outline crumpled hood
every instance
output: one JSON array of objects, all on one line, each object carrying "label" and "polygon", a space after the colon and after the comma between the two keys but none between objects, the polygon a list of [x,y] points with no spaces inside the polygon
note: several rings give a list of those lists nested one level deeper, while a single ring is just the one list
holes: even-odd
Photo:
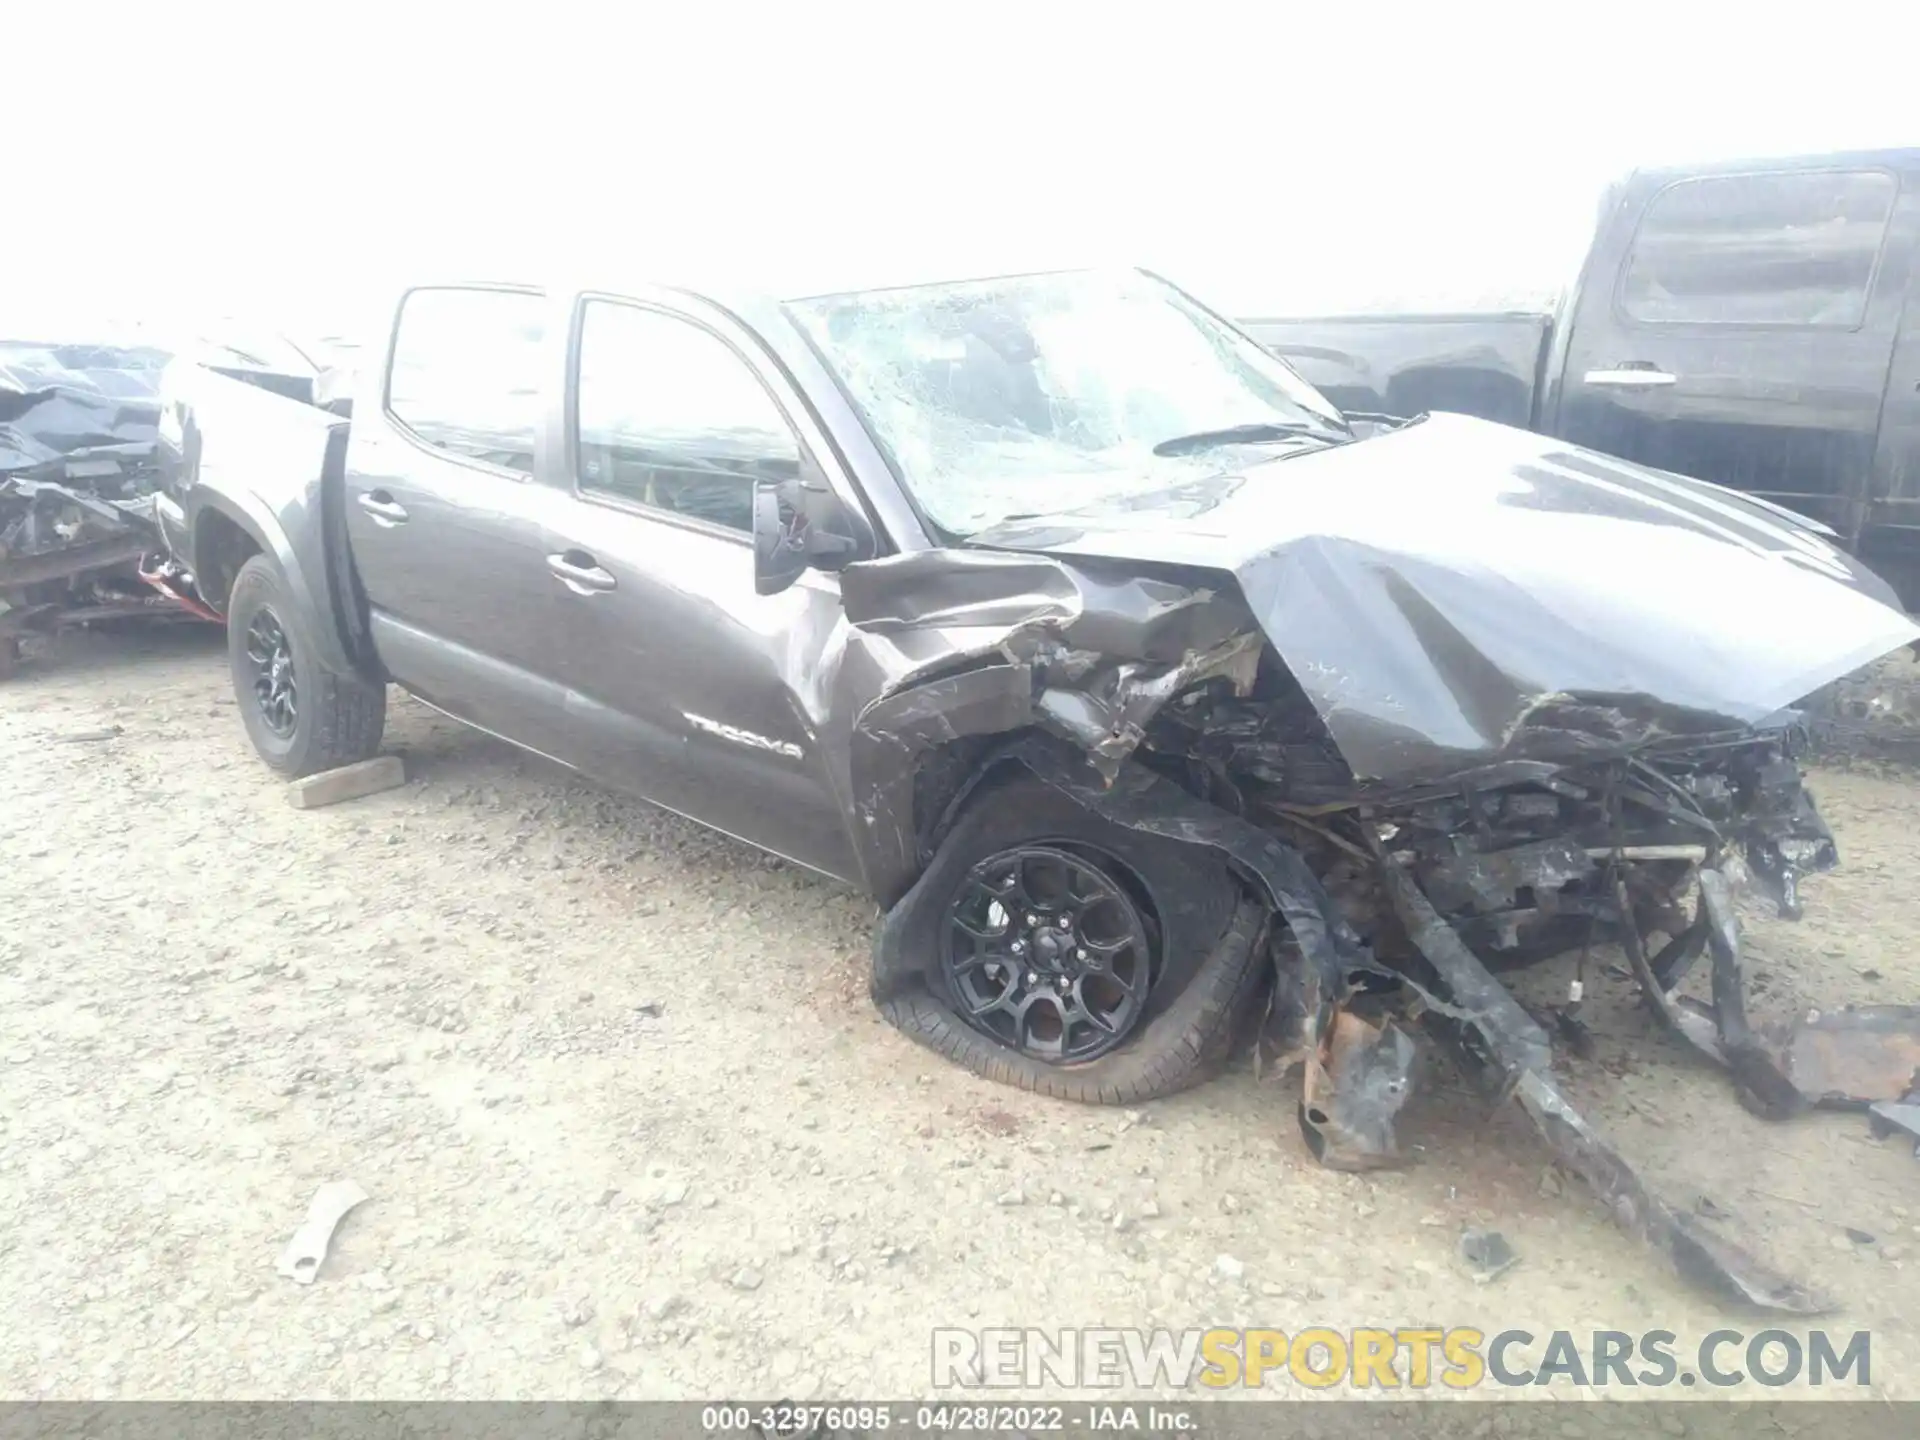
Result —
[{"label": "crumpled hood", "polygon": [[1504,758],[1549,757],[1574,731],[1586,748],[1752,724],[1920,635],[1884,582],[1799,518],[1730,491],[1489,422],[1441,414],[1378,438],[1272,460],[1161,492],[1052,517],[1011,522],[973,538],[975,546],[1228,571],[1360,779],[1405,781]]}]

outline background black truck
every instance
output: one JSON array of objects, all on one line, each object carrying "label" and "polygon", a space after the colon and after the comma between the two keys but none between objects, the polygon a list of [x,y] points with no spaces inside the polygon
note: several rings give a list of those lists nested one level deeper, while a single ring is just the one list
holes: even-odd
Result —
[{"label": "background black truck", "polygon": [[1345,411],[1410,415],[1432,410],[1457,411],[1533,429],[1651,466],[1721,483],[1824,522],[1896,587],[1910,610],[1920,606],[1920,289],[1914,266],[1920,242],[1920,148],[1636,172],[1607,190],[1587,260],[1555,313],[1356,316],[1240,322]]}]

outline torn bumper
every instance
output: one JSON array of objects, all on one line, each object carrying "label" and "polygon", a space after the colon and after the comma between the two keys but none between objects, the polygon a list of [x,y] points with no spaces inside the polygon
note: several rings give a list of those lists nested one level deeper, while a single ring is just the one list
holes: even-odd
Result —
[{"label": "torn bumper", "polygon": [[[989,758],[1015,760],[1092,812],[1130,828],[1218,851],[1281,920],[1272,943],[1274,1012],[1267,1027],[1282,1068],[1304,1067],[1298,1122],[1313,1156],[1332,1168],[1366,1171],[1403,1160],[1396,1121],[1415,1084],[1416,1051],[1407,1026],[1417,1022],[1526,1112],[1558,1159],[1589,1182],[1619,1224],[1657,1250],[1683,1278],[1739,1303],[1791,1313],[1821,1313],[1832,1302],[1666,1199],[1582,1116],[1555,1083],[1549,1031],[1514,999],[1482,954],[1507,966],[1618,941],[1655,1012],[1679,1035],[1728,1072],[1748,1107],[1775,1118],[1814,1104],[1900,1100],[1913,1085],[1920,1048],[1920,1012],[1888,1010],[1820,1016],[1782,1035],[1760,1032],[1748,1020],[1738,934],[1723,867],[1743,865],[1770,882],[1783,911],[1796,911],[1799,873],[1834,863],[1832,837],[1769,743],[1750,737],[1720,753],[1523,770],[1488,789],[1287,807],[1253,779],[1212,778],[1226,804],[1193,793],[1156,767],[1181,775],[1180,730],[1155,732],[1124,762],[1032,732]],[[926,700],[984,684],[987,701],[965,708],[936,704],[919,719],[1013,729],[1029,716],[1036,679],[1031,665],[996,665],[905,693]],[[1702,960],[1710,967],[1710,1004],[1681,994],[1681,985]],[[1560,1021],[1577,1026],[1578,990]],[[1656,951],[1645,940],[1650,932],[1669,937]],[[951,739],[951,727],[920,733]]]},{"label": "torn bumper", "polygon": [[[1416,1051],[1401,1018],[1419,1019],[1474,1073],[1485,1075],[1490,1096],[1517,1101],[1558,1159],[1589,1183],[1618,1224],[1654,1248],[1682,1278],[1739,1304],[1788,1313],[1821,1314],[1834,1302],[1663,1198],[1569,1101],[1554,1080],[1552,1039],[1434,906],[1406,859],[1379,850],[1379,878],[1412,954],[1387,966],[1363,940],[1301,852],[1245,819],[1210,806],[1139,765],[1127,765],[1110,785],[1095,765],[1045,738],[1032,738],[1004,752],[1092,811],[1132,828],[1216,849],[1260,888],[1287,926],[1275,949],[1281,1066],[1304,1065],[1299,1124],[1314,1157],[1334,1169],[1364,1170],[1397,1164],[1403,1157],[1394,1121],[1412,1088]],[[1616,925],[1651,1005],[1706,1054],[1727,1067],[1754,1109],[1775,1116],[1809,1104],[1896,1099],[1911,1086],[1920,1051],[1920,1012],[1897,1007],[1817,1017],[1783,1036],[1760,1036],[1748,1025],[1730,892],[1720,871],[1695,864],[1698,914],[1678,928],[1712,958],[1714,1004],[1678,1001],[1647,960],[1625,880],[1615,877]],[[1360,1012],[1384,991],[1397,995],[1400,1013],[1368,1018]],[[1690,863],[1686,857],[1656,857],[1655,863]]]},{"label": "torn bumper", "polygon": [[1557,1156],[1588,1182],[1622,1228],[1655,1246],[1683,1278],[1745,1304],[1793,1313],[1820,1313],[1831,1308],[1831,1301],[1781,1273],[1739,1245],[1709,1233],[1686,1212],[1660,1198],[1609,1143],[1574,1108],[1554,1084],[1551,1073],[1551,1044],[1544,1030],[1490,974],[1401,869],[1390,865],[1385,873],[1393,901],[1412,940],[1455,998],[1471,997],[1455,1017],[1464,1029],[1456,1032],[1464,1059],[1490,1064],[1502,1090],[1517,1099]]}]

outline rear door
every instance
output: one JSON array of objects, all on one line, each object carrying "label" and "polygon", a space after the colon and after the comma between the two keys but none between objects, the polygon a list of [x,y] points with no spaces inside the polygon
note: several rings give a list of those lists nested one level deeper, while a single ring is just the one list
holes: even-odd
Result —
[{"label": "rear door", "polygon": [[1555,434],[1585,446],[1746,491],[1810,514],[1852,539],[1863,522],[1879,412],[1904,296],[1908,256],[1886,242],[1899,197],[1900,178],[1884,168],[1806,166],[1640,181],[1625,188],[1620,211],[1588,268],[1569,342]]},{"label": "rear door", "polygon": [[546,301],[530,289],[428,286],[405,295],[394,326],[380,408],[354,417],[345,517],[356,566],[368,598],[375,646],[394,678],[427,701],[469,722],[556,756],[562,705],[552,666],[553,583],[545,558],[551,550],[542,517],[552,503],[551,492],[535,482]]},{"label": "rear door", "polygon": [[568,388],[569,496],[555,512],[558,627],[572,745],[583,769],[718,829],[828,873],[850,878],[858,872],[819,723],[832,702],[822,655],[845,640],[837,577],[810,572],[778,595],[756,594],[752,531],[753,482],[816,471],[847,496],[848,484],[799,392],[743,325],[689,297],[665,294],[646,300],[587,295],[576,306],[574,376]]}]

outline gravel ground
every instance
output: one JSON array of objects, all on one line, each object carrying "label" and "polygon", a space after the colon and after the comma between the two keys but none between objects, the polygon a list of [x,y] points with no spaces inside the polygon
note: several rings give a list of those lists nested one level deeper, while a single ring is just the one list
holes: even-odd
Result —
[{"label": "gravel ground", "polygon": [[[1220,1082],[1135,1113],[1080,1108],[1004,1090],[944,1065],[879,1022],[863,995],[872,907],[840,887],[573,778],[396,696],[387,734],[411,776],[404,789],[322,811],[296,812],[246,746],[214,636],[194,632],[76,641],[0,689],[0,1395],[72,1398],[898,1396],[926,1394],[933,1326],[1436,1324],[1536,1331],[1765,1329],[1686,1290],[1553,1169],[1518,1112],[1469,1110],[1444,1075],[1409,1111],[1402,1131],[1424,1148],[1413,1169],[1359,1178],[1316,1169],[1293,1124],[1294,1086],[1239,1065]],[[1762,1123],[1603,980],[1592,1006],[1600,1053],[1570,1066],[1569,1090],[1677,1200],[1710,1197],[1785,1267],[1828,1285],[1846,1304],[1828,1328],[1872,1330],[1874,1394],[1920,1399],[1918,1161],[1849,1114]],[[1910,774],[1861,764],[1814,777],[1847,864],[1808,884],[1805,922],[1747,919],[1761,1016],[1809,1002],[1915,1000],[1920,794]],[[367,1189],[312,1287],[280,1278],[274,1262],[318,1185],[345,1176]],[[1462,1225],[1499,1226],[1523,1259],[1492,1284],[1475,1284],[1453,1259]]]}]

